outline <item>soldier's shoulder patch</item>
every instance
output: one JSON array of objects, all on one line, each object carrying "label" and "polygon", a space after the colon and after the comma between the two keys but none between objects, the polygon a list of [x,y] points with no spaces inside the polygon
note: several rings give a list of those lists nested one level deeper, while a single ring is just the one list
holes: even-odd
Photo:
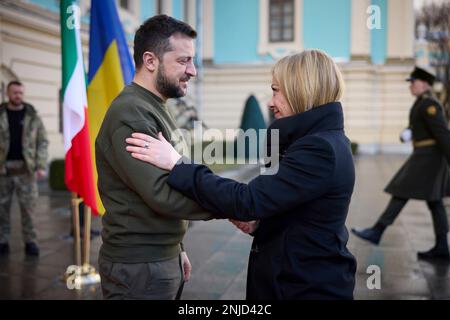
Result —
[{"label": "soldier's shoulder patch", "polygon": [[432,105],[430,106],[428,106],[426,112],[427,110],[427,114],[431,116],[435,116],[437,112],[437,110],[436,106]]}]

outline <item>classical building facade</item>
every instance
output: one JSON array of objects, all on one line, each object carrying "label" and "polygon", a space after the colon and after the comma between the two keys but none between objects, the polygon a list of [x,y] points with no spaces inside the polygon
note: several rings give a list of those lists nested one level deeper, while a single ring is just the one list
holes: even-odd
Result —
[{"label": "classical building facade", "polygon": [[[345,95],[343,99],[347,134],[354,141],[359,143],[361,152],[407,152],[411,146],[400,144],[398,134],[408,124],[408,112],[413,99],[409,94],[408,85],[403,81],[414,64],[414,11],[413,0],[202,0],[200,8],[196,8],[197,0],[117,0],[119,13],[131,50],[134,31],[146,19],[157,13],[165,13],[188,22],[195,27],[200,19],[201,42],[203,63],[201,90],[197,90],[194,83],[189,94],[196,100],[196,93],[201,92],[200,115],[209,127],[223,129],[239,127],[245,100],[252,94],[256,95],[266,119],[268,115],[266,106],[270,96],[271,67],[279,57],[308,48],[320,48],[333,56],[342,69],[346,84]],[[25,83],[27,100],[36,106],[43,118],[49,132],[51,159],[64,157],[60,118],[59,92],[61,85],[61,67],[59,23],[59,0],[39,0],[17,1],[2,0],[0,4],[0,67],[1,99],[5,99],[5,86],[9,80],[17,79]],[[81,31],[86,69],[88,65],[89,0],[80,0],[80,9],[83,23]]]}]

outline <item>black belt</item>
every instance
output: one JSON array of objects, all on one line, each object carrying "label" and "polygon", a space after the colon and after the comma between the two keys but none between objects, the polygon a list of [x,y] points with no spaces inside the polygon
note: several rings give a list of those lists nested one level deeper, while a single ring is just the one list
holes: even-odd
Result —
[{"label": "black belt", "polygon": [[6,166],[6,172],[7,176],[13,176],[22,175],[28,173],[25,162],[22,160],[12,160],[8,161],[7,159]]}]

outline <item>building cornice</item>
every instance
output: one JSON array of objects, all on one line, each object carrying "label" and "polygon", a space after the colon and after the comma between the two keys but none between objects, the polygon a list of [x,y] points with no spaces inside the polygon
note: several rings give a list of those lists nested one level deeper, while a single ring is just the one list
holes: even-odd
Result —
[{"label": "building cornice", "polygon": [[[7,1],[0,2],[0,21],[12,24],[19,25],[26,28],[46,33],[52,36],[59,37],[60,35],[60,18],[58,13],[51,12],[33,4],[22,2]],[[83,44],[87,44],[89,36],[88,31],[88,26],[84,23],[82,23],[80,33]]]}]

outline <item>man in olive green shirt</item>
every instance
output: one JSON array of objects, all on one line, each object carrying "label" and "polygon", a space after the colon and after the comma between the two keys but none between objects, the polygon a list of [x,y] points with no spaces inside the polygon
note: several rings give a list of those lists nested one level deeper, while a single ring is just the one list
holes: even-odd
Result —
[{"label": "man in olive green shirt", "polygon": [[170,299],[179,298],[183,282],[189,278],[191,266],[182,246],[182,240],[187,228],[187,220],[205,220],[211,218],[210,214],[206,213],[194,202],[169,187],[166,183],[168,172],[135,159],[126,150],[126,139],[134,132],[146,133],[155,136],[161,131],[165,138],[186,153],[186,143],[181,135],[177,136],[178,141],[174,141],[174,134],[178,127],[164,104],[167,99],[180,97],[186,95],[188,80],[197,74],[193,63],[195,31],[187,24],[164,15],[159,15],[147,20],[136,32],[134,43],[134,57],[136,68],[136,74],[131,84],[127,86],[112,103],[105,117],[96,140],[96,158],[98,174],[98,187],[106,212],[102,219],[103,225],[102,237],[103,241],[99,256],[99,267],[104,299]]}]

